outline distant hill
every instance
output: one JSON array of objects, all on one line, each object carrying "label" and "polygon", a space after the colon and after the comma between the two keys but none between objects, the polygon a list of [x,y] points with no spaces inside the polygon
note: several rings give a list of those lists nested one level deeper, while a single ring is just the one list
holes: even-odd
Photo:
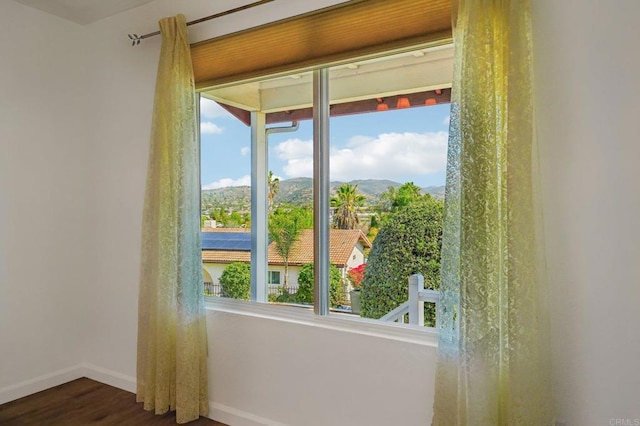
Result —
[{"label": "distant hill", "polygon": [[431,194],[434,198],[439,199],[444,199],[445,195],[445,186],[443,185],[441,186],[433,186],[425,187],[421,188],[423,193],[428,194],[426,193]]},{"label": "distant hill", "polygon": [[312,194],[313,180],[309,178],[300,177],[302,178],[296,178],[281,180],[279,184],[279,191],[276,195],[274,202],[276,205],[284,203],[287,203],[301,206],[310,204],[313,198]]},{"label": "distant hill", "polygon": [[[246,211],[250,209],[250,186],[236,186],[202,191],[202,201],[205,209],[223,206],[238,211]],[[275,204],[287,203],[301,206],[310,204],[312,200],[312,190],[313,182],[311,178],[301,178],[280,180],[279,191],[275,198]],[[330,183],[332,194],[343,182],[358,186],[358,191],[366,197],[368,204],[375,204],[382,193],[390,187],[400,187],[403,183],[387,180],[365,179],[367,180],[355,180],[348,182],[335,181]],[[437,198],[444,198],[444,186],[431,186],[422,188],[423,193],[428,193]]]},{"label": "distant hill", "polygon": [[251,203],[251,192],[249,186],[237,186],[233,187],[227,187],[210,190],[202,190],[201,197],[203,211],[208,211],[213,209],[217,209],[224,206],[225,210],[242,211],[249,211]]},{"label": "distant hill", "polygon": [[330,186],[333,193],[341,184],[348,183],[352,185],[358,185],[358,192],[365,196],[369,201],[377,201],[380,195],[390,187],[398,187],[403,184],[389,180],[365,179],[367,180],[355,180],[348,182],[343,182],[339,181],[331,182]]}]

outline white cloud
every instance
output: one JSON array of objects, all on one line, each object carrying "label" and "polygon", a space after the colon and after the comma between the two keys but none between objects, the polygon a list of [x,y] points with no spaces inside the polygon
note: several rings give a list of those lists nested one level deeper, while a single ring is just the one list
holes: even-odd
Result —
[{"label": "white cloud", "polygon": [[216,189],[225,187],[236,186],[250,186],[251,182],[251,175],[245,175],[238,179],[224,178],[206,185],[203,185],[202,189],[206,190],[211,189]]},{"label": "white cloud", "polygon": [[279,158],[283,160],[289,160],[298,158],[306,156],[313,156],[313,145],[312,140],[303,140],[296,138],[294,139],[289,139],[281,143],[276,146],[276,152]]},{"label": "white cloud", "polygon": [[313,144],[311,140],[289,139],[275,146],[275,151],[279,159],[284,160],[286,163],[283,169],[287,177],[309,177],[313,175]]},{"label": "white cloud", "polygon": [[201,116],[207,118],[211,119],[220,118],[226,118],[233,117],[230,113],[220,106],[219,104],[212,100],[201,97],[200,104],[200,112]]},{"label": "white cloud", "polygon": [[449,126],[450,124],[450,115],[448,115],[444,118],[443,123],[444,125]]},{"label": "white cloud", "polygon": [[[446,167],[448,132],[437,132],[415,133],[406,132],[404,133],[384,133],[374,138],[362,136],[354,136],[344,148],[331,150],[330,157],[331,179],[349,181],[349,180],[366,178],[385,179],[400,179],[442,172]],[[278,157],[286,162],[283,169],[287,177],[313,176],[312,142],[295,139],[291,139],[277,145],[275,149]]]},{"label": "white cloud", "polygon": [[250,148],[245,146],[241,148],[241,155],[244,156],[248,155],[250,152]]},{"label": "white cloud", "polygon": [[206,121],[208,122],[202,122],[201,125],[201,134],[219,134],[223,133],[223,128],[219,126],[212,122]]}]

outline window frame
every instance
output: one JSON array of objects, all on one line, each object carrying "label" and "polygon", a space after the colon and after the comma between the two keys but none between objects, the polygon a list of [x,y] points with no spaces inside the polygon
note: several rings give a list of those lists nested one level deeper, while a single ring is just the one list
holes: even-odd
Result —
[{"label": "window frame", "polygon": [[211,312],[222,312],[230,314],[251,317],[258,319],[312,327],[341,332],[350,333],[414,344],[434,348],[438,347],[438,332],[433,328],[408,324],[400,324],[392,322],[383,322],[378,320],[349,315],[317,315],[309,309],[297,308],[293,306],[286,306],[279,304],[255,303],[250,301],[209,296],[205,296],[205,309]]},{"label": "window frame", "polygon": [[[268,303],[268,272],[268,239],[266,198],[267,190],[267,141],[263,132],[256,132],[255,123],[266,130],[266,113],[258,112],[251,112],[252,140],[251,144],[252,206],[252,235],[252,258],[251,301],[218,298],[211,296],[205,296],[206,306],[210,309],[270,318],[290,322],[317,325],[325,327],[381,336],[406,341],[413,341],[420,335],[419,342],[431,345],[437,342],[437,332],[433,328],[388,322],[346,314],[340,315],[329,311],[329,231],[330,225],[329,188],[329,145],[328,141],[329,109],[329,71],[336,63],[329,63],[313,68],[314,138],[314,256],[315,260],[314,265],[314,313],[307,309],[292,309],[292,306],[282,306]],[[403,52],[440,46],[445,43],[426,43],[378,53],[375,57],[384,57]],[[251,81],[267,80],[272,77],[311,71],[305,68],[271,76],[262,76]],[[349,58],[346,62],[373,58],[371,56]],[[321,152],[326,156],[321,166],[317,157]],[[327,129],[322,123],[316,130],[316,123],[325,119]],[[320,138],[326,138],[326,146],[317,143]],[[254,222],[255,218],[264,216],[262,224]],[[326,209],[318,208],[326,197]],[[259,287],[263,287],[264,295],[259,294]],[[254,267],[263,263],[267,266],[263,268]],[[267,285],[258,286],[258,282],[265,282]],[[321,237],[322,232],[326,232],[326,238]],[[223,86],[232,86],[231,82]]]}]

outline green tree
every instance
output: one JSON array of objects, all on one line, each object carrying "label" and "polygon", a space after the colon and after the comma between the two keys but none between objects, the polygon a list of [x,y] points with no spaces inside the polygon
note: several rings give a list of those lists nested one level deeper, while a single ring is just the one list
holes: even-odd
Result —
[{"label": "green tree", "polygon": [[[293,246],[298,239],[300,232],[308,226],[309,218],[309,213],[306,209],[298,207],[284,208],[286,207],[279,207],[269,216],[269,238],[275,244],[275,248],[278,254],[282,257],[284,264],[284,272],[283,291],[288,292],[289,288],[289,260]],[[312,217],[311,215],[311,227],[313,226]]]},{"label": "green tree", "polygon": [[223,224],[226,220],[228,216],[224,208],[221,207],[216,210],[214,210],[209,214],[210,218],[214,220],[218,223],[219,223]]},{"label": "green tree", "polygon": [[396,196],[392,204],[392,211],[396,211],[405,207],[416,201],[418,201],[423,197],[424,197],[421,193],[421,188],[416,185],[412,182],[407,182],[402,185],[398,188]]},{"label": "green tree", "polygon": [[380,194],[379,202],[376,209],[380,212],[391,212],[393,204],[397,196],[397,187],[389,186],[386,191]]},{"label": "green tree", "polygon": [[420,200],[424,196],[421,192],[421,188],[416,185],[412,182],[407,182],[397,188],[391,186],[384,192],[380,196],[380,205],[377,207],[384,212],[393,212],[401,209],[416,201]]},{"label": "green tree", "polygon": [[365,201],[365,197],[357,192],[358,186],[345,183],[338,188],[335,196],[330,199],[331,206],[336,208],[333,217],[333,224],[336,229],[356,229],[360,223],[360,221],[357,215],[357,209],[363,206]]},{"label": "green tree", "polygon": [[225,222],[224,221],[224,226],[230,228],[237,228],[241,227],[243,223],[243,219],[242,215],[238,212],[236,211],[232,211],[228,216]]},{"label": "green tree", "polygon": [[279,192],[279,186],[280,182],[279,178],[275,177],[274,176],[272,171],[269,171],[268,176],[268,210],[271,211],[273,210],[274,201],[275,197]]},{"label": "green tree", "polygon": [[219,280],[221,287],[221,296],[230,298],[248,300],[250,299],[250,284],[251,280],[250,269],[250,265],[242,262],[235,262],[228,265],[224,270]]},{"label": "green tree", "polygon": [[297,218],[300,229],[313,229],[313,209],[311,205],[305,206],[299,206],[291,204],[282,204],[277,207],[274,211],[270,213],[270,220],[273,216],[280,215],[285,215],[294,216]]},{"label": "green tree", "polygon": [[229,228],[237,228],[242,227],[249,228],[250,226],[251,218],[249,213],[243,213],[236,211],[227,212],[226,208],[220,207],[210,213],[209,217],[214,220],[220,225]]},{"label": "green tree", "polygon": [[[444,208],[444,203],[426,195],[391,214],[386,224],[380,228],[370,253],[362,284],[362,316],[373,318],[380,318],[407,300],[408,294],[408,278],[411,274],[420,273],[425,277],[425,288],[439,289],[440,277],[441,242]],[[432,304],[425,304],[425,325],[433,325],[435,321],[435,310]]]},{"label": "green tree", "polygon": [[[303,304],[314,304],[314,294],[313,290],[314,284],[314,264],[305,264],[301,269],[298,278],[298,282],[299,286],[298,291],[295,295],[295,302]],[[335,307],[340,306],[344,301],[344,295],[342,278],[340,272],[336,266],[330,263],[330,269],[329,273],[330,279],[330,286],[329,290],[330,294],[330,306]]]},{"label": "green tree", "polygon": [[432,197],[428,194],[421,194],[421,188],[416,185],[412,182],[408,182],[398,187],[389,186],[387,190],[380,195],[380,200],[376,210],[377,218],[372,220],[379,226],[383,225],[388,221],[392,213],[396,212],[405,208],[411,204],[422,200],[426,197]]}]

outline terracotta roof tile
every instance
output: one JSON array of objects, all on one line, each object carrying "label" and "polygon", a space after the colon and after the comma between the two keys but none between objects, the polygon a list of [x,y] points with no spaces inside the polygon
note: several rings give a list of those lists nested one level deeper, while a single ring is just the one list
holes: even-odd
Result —
[{"label": "terracotta roof tile", "polygon": [[[330,262],[339,267],[344,267],[347,263],[356,244],[360,241],[364,247],[370,248],[371,244],[365,235],[359,230],[344,230],[330,229]],[[291,253],[289,260],[289,265],[302,265],[306,263],[313,263],[313,230],[303,230],[293,247]],[[250,262],[250,251],[202,250],[202,260],[206,263],[217,263]],[[284,264],[283,258],[276,252],[275,243],[271,243],[268,248],[268,263],[274,265],[280,265]],[[237,228],[232,231],[228,228],[203,228],[203,232],[238,232]]]},{"label": "terracotta roof tile", "polygon": [[202,250],[202,261],[206,263],[222,263],[245,262],[250,262],[251,260],[250,251],[234,251],[212,250]]}]

